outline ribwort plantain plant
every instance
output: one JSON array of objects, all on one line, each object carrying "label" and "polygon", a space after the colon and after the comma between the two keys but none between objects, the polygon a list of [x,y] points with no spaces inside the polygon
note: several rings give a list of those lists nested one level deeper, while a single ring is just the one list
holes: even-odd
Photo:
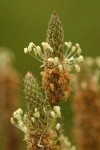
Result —
[{"label": "ribwort plantain plant", "polygon": [[95,59],[94,59],[91,57],[87,57],[84,62],[82,66],[82,70],[77,76],[75,84],[75,93],[74,98],[72,102],[72,106],[74,114],[74,130],[75,140],[77,145],[77,149],[80,150],[99,150],[100,148],[100,57],[98,57]]},{"label": "ribwort plantain plant", "polygon": [[36,59],[42,63],[43,64],[39,67],[44,67],[44,69],[41,73],[42,79],[42,88],[41,86],[38,82],[37,80],[32,73],[28,72],[27,73],[24,78],[24,98],[26,105],[26,110],[25,112],[20,108],[13,113],[13,117],[11,119],[11,123],[18,128],[23,131],[25,135],[24,138],[27,144],[27,150],[75,150],[75,147],[70,145],[72,144],[69,142],[67,137],[65,137],[61,131],[61,109],[57,102],[66,101],[68,97],[71,92],[71,82],[72,76],[69,71],[70,68],[75,67],[76,71],[78,72],[80,71],[80,67],[78,65],[79,62],[83,61],[83,57],[81,54],[81,49],[78,43],[74,46],[73,47],[72,42],[64,42],[64,33],[63,28],[61,22],[59,18],[55,12],[53,12],[50,19],[48,27],[46,40],[41,44],[42,48],[40,46],[36,46],[33,42],[29,43],[29,47],[24,48],[24,53],[28,53],[34,57]]},{"label": "ribwort plantain plant", "polygon": [[0,115],[1,117],[0,122],[1,120],[0,124],[3,136],[3,145],[4,145],[2,149],[10,150],[14,149],[15,150],[21,150],[21,147],[20,142],[21,142],[19,134],[15,129],[14,127],[13,129],[9,121],[14,110],[15,109],[19,106],[19,97],[18,93],[19,89],[19,75],[18,73],[12,66],[13,53],[6,48],[2,48],[4,47],[0,48]]},{"label": "ribwort plantain plant", "polygon": [[[54,12],[51,16],[48,27],[46,41],[41,43],[43,48],[41,50],[40,46],[36,46],[33,42],[30,43],[28,47],[23,50],[25,51],[23,52],[28,53],[38,60],[44,64],[40,67],[44,67],[44,71],[42,73],[41,71],[42,79],[42,83],[46,93],[47,99],[50,103],[56,103],[60,101],[66,101],[71,91],[71,80],[72,76],[69,72],[68,69],[74,67],[78,73],[80,71],[80,67],[78,65],[79,62],[83,61],[83,57],[81,54],[81,49],[78,43],[77,42],[75,46],[72,45],[72,42],[65,42],[64,44],[64,33],[62,25],[60,20],[56,13]],[[67,49],[63,47],[65,47],[66,45]]]}]

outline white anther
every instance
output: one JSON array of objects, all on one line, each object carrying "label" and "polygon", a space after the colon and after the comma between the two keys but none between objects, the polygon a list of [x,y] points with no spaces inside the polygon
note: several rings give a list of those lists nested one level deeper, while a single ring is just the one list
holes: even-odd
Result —
[{"label": "white anther", "polygon": [[54,110],[57,114],[57,117],[61,117],[60,107],[58,106],[54,106]]},{"label": "white anther", "polygon": [[56,127],[57,132],[60,128],[60,123],[57,123],[56,126]]},{"label": "white anther", "polygon": [[28,51],[28,49],[26,48],[24,48],[24,53],[27,53]]},{"label": "white anther", "polygon": [[35,56],[37,56],[38,53],[37,52],[36,48],[33,48]]},{"label": "white anther", "polygon": [[17,111],[18,113],[22,115],[23,113],[23,111],[20,107]]},{"label": "white anther", "polygon": [[51,115],[54,119],[56,116],[56,115],[54,111],[51,111]]},{"label": "white anther", "polygon": [[36,49],[39,56],[41,55],[41,50],[40,46],[37,46]]},{"label": "white anther", "polygon": [[80,72],[80,68],[79,65],[75,65],[75,68],[77,72]]},{"label": "white anther", "polygon": [[62,72],[63,71],[63,67],[60,63],[58,66],[60,72],[61,71]]},{"label": "white anther", "polygon": [[84,60],[82,55],[80,55],[77,59],[78,62],[82,62]]},{"label": "white anther", "polygon": [[43,49],[45,50],[49,50],[53,52],[52,46],[51,48],[50,45],[46,42],[42,42]]},{"label": "white anther", "polygon": [[76,44],[76,48],[80,48],[80,46],[77,42]]},{"label": "white anther", "polygon": [[35,45],[34,44],[33,42],[30,42],[29,45],[31,48]]},{"label": "white anther", "polygon": [[13,118],[13,116],[10,120],[13,125],[15,123]]},{"label": "white anther", "polygon": [[80,55],[82,50],[80,49],[82,48],[78,48],[77,51],[78,55]]},{"label": "white anther", "polygon": [[74,52],[75,52],[76,48],[77,47],[73,46],[72,47],[71,51]]},{"label": "white anther", "polygon": [[28,130],[27,127],[23,127],[22,130],[24,133],[27,133]]},{"label": "white anther", "polygon": [[32,122],[34,123],[35,121],[34,117],[31,117]]},{"label": "white anther", "polygon": [[33,114],[35,116],[33,117],[39,118],[40,116],[40,114],[41,113],[37,112]]},{"label": "white anther", "polygon": [[28,49],[28,51],[31,52],[32,50],[32,48],[29,44]]},{"label": "white anther", "polygon": [[73,55],[70,59],[70,61],[73,61],[74,59]]},{"label": "white anther", "polygon": [[72,42],[65,42],[65,44],[69,50],[72,46]]},{"label": "white anther", "polygon": [[34,110],[36,113],[38,110],[37,106]]},{"label": "white anther", "polygon": [[55,59],[53,58],[48,58],[48,62],[53,63],[55,62]]}]

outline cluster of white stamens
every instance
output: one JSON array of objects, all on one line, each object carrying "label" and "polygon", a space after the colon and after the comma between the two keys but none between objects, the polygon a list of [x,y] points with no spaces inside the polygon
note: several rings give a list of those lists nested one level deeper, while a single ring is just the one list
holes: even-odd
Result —
[{"label": "cluster of white stamens", "polygon": [[60,108],[59,106],[54,106],[53,111],[51,111],[51,116],[54,118],[61,117],[61,113]]},{"label": "cluster of white stamens", "polygon": [[25,133],[27,133],[29,125],[30,124],[32,123],[33,124],[37,118],[40,118],[40,114],[37,108],[34,109],[33,117],[31,117],[29,121],[28,117],[26,113],[24,114],[22,109],[20,108],[13,113],[13,117],[11,119],[11,123],[15,126],[21,130]]},{"label": "cluster of white stamens", "polygon": [[28,128],[27,127],[26,120],[27,122],[27,116],[25,113],[23,116],[23,110],[20,108],[13,113],[13,117],[11,119],[11,123],[15,126],[21,130],[25,133],[26,133]]},{"label": "cluster of white stamens", "polygon": [[39,113],[37,108],[34,109],[35,113],[33,114],[35,118],[40,118],[40,113]]},{"label": "cluster of white stamens", "polygon": [[[32,127],[35,122],[35,124],[39,122],[38,121],[40,122],[41,112],[40,114],[39,108],[36,107],[34,110],[33,115],[29,120],[27,113],[23,113],[23,110],[20,108],[13,113],[13,117],[11,119],[11,123],[15,126],[21,130],[26,134],[28,133],[29,125],[32,125]],[[56,123],[58,117],[59,118],[61,117],[61,113],[60,108],[59,106],[55,106],[54,105],[53,110],[50,111],[50,118],[53,120],[50,122],[50,126],[54,126],[56,130],[59,130],[60,128],[60,123]],[[47,116],[48,112],[45,107],[43,107],[43,112],[41,113],[45,112],[43,113],[46,114]]]},{"label": "cluster of white stamens", "polygon": [[[73,46],[71,42],[65,42],[65,47],[66,45],[67,49],[65,52],[64,56],[64,60],[60,61],[58,57],[50,58],[47,59],[48,63],[50,63],[50,65],[55,65],[53,66],[58,67],[59,71],[64,71],[62,70],[69,67],[73,67],[73,65],[78,73],[80,70],[80,68],[78,64],[79,63],[83,61],[83,56],[81,54],[81,49],[79,44],[77,42],[75,46]],[[42,66],[46,65],[44,63],[45,56],[44,55],[45,50],[46,51],[50,51],[51,53],[53,52],[53,48],[51,47],[50,46],[47,42],[42,42],[43,50],[41,50],[40,46],[36,46],[35,44],[31,42],[27,48],[24,48],[24,52],[27,53],[28,53],[38,60],[44,64]]]},{"label": "cluster of white stamens", "polygon": [[81,54],[81,49],[79,44],[77,42],[75,46],[72,45],[72,42],[65,42],[65,44],[67,48],[67,49],[64,56],[65,58],[64,57],[64,62],[65,64],[63,65],[68,65],[65,67],[71,66],[69,67],[74,66],[77,72],[81,71],[80,70],[80,68],[78,64],[79,63],[83,61],[83,56]]},{"label": "cluster of white stamens", "polygon": [[49,51],[53,52],[53,50],[47,42],[42,42],[41,44],[43,48],[43,51],[40,46],[36,46],[32,41],[30,44],[29,42],[29,46],[25,48],[24,49],[24,53],[28,53],[32,56],[39,61],[43,63],[44,59],[44,51]]},{"label": "cluster of white stamens", "polygon": [[[54,110],[50,112],[51,115],[54,120],[54,122],[55,122],[57,118],[61,117],[61,113],[60,108],[59,106],[54,106],[53,109]],[[60,123],[57,123],[56,126],[56,127],[57,132],[60,128]]]}]

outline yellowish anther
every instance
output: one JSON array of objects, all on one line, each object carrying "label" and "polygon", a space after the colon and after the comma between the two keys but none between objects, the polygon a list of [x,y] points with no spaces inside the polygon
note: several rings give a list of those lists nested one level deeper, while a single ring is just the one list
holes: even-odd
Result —
[{"label": "yellowish anther", "polygon": [[32,43],[31,41],[29,44],[30,47],[33,47],[34,45],[33,41]]},{"label": "yellowish anther", "polygon": [[53,52],[52,46],[51,48],[50,45],[46,42],[42,42],[43,49],[45,50],[49,50]]},{"label": "yellowish anther", "polygon": [[31,117],[32,122],[34,123],[35,121],[34,117]]},{"label": "yellowish anther", "polygon": [[69,50],[72,46],[72,42],[65,42],[65,44]]},{"label": "yellowish anther", "polygon": [[54,119],[56,116],[56,115],[54,111],[51,111],[51,115]]},{"label": "yellowish anther", "polygon": [[36,48],[33,48],[35,56],[37,56],[38,53],[37,52]]},{"label": "yellowish anther", "polygon": [[76,48],[80,48],[80,46],[77,42],[76,44]]},{"label": "yellowish anther", "polygon": [[10,121],[11,121],[12,124],[14,124],[14,121],[13,116]]},{"label": "yellowish anther", "polygon": [[80,68],[79,65],[75,65],[75,68],[77,72],[80,72]]},{"label": "yellowish anther", "polygon": [[23,127],[22,130],[24,133],[27,133],[27,129],[28,131],[27,127]]},{"label": "yellowish anther", "polygon": [[77,50],[78,55],[80,55],[82,50],[81,50],[80,46]]},{"label": "yellowish anther", "polygon": [[62,72],[63,71],[63,67],[60,63],[58,66],[60,72],[61,71]]},{"label": "yellowish anther", "polygon": [[74,59],[73,55],[70,59],[70,61],[73,61]]},{"label": "yellowish anther", "polygon": [[41,50],[40,46],[36,46],[36,49],[39,56],[41,55]]},{"label": "yellowish anther", "polygon": [[54,63],[55,59],[53,58],[48,58],[48,62],[53,63]]},{"label": "yellowish anther", "polygon": [[57,132],[60,128],[60,123],[57,123],[56,126],[56,127]]},{"label": "yellowish anther", "polygon": [[32,115],[34,115],[34,117],[39,118],[40,117],[40,113],[38,112],[36,112]]},{"label": "yellowish anther", "polygon": [[24,48],[24,53],[27,53],[28,51],[28,49],[26,48]]},{"label": "yellowish anther", "polygon": [[71,51],[74,52],[75,52],[76,48],[77,47],[73,46],[72,47]]},{"label": "yellowish anther", "polygon": [[28,46],[28,51],[31,52],[32,51],[32,47],[30,46]]},{"label": "yellowish anther", "polygon": [[80,55],[77,59],[78,62],[82,62],[84,59],[82,55]]}]

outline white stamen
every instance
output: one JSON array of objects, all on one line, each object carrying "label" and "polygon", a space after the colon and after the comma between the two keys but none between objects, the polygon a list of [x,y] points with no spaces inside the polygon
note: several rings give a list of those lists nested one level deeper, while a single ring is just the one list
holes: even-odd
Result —
[{"label": "white stamen", "polygon": [[34,45],[33,41],[32,43],[31,41],[29,44],[30,47],[33,47]]},{"label": "white stamen", "polygon": [[34,117],[31,117],[32,122],[34,123],[35,121]]},{"label": "white stamen", "polygon": [[56,128],[57,132],[60,128],[60,123],[57,123]]},{"label": "white stamen", "polygon": [[29,44],[28,49],[28,51],[31,52],[32,50],[32,48]]},{"label": "white stamen", "polygon": [[25,134],[26,133],[28,129],[26,128],[28,127],[23,127],[22,130]]},{"label": "white stamen", "polygon": [[41,50],[40,46],[36,46],[36,49],[39,56],[41,55]]},{"label": "white stamen", "polygon": [[80,68],[79,65],[75,65],[75,68],[77,72],[80,72]]},{"label": "white stamen", "polygon": [[42,42],[43,49],[45,50],[49,50],[53,52],[52,46],[51,48],[50,45],[46,42]]},{"label": "white stamen", "polygon": [[48,62],[54,63],[55,59],[53,58],[48,58]]},{"label": "white stamen", "polygon": [[65,42],[65,44],[69,50],[72,46],[72,42]]},{"label": "white stamen", "polygon": [[82,54],[81,53],[81,48],[78,48],[77,51],[78,55]]},{"label": "white stamen", "polygon": [[75,45],[74,47],[73,45],[71,51],[74,53],[76,49]]},{"label": "white stamen", "polygon": [[28,49],[26,48],[24,48],[24,53],[27,53],[28,51]]},{"label": "white stamen", "polygon": [[80,55],[77,59],[78,62],[82,62],[84,60],[82,55]]},{"label": "white stamen", "polygon": [[74,59],[74,57],[72,57],[71,56],[70,61],[73,61]]},{"label": "white stamen", "polygon": [[77,42],[76,44],[76,48],[80,48],[80,46]]},{"label": "white stamen", "polygon": [[36,48],[33,48],[35,56],[37,56],[38,53],[37,52]]},{"label": "white stamen", "polygon": [[57,114],[57,117],[61,117],[60,107],[58,106],[54,106],[54,110]]},{"label": "white stamen", "polygon": [[63,67],[60,63],[58,66],[60,72],[61,71],[62,72],[63,71]]},{"label": "white stamen", "polygon": [[33,114],[35,116],[33,117],[39,118],[40,116],[40,114],[41,113],[37,112]]},{"label": "white stamen", "polygon": [[37,112],[38,110],[38,108],[35,108],[34,111]]},{"label": "white stamen", "polygon": [[54,119],[56,116],[56,115],[54,111],[51,111],[51,115]]},{"label": "white stamen", "polygon": [[10,121],[11,121],[12,124],[14,124],[14,121],[13,116]]}]

